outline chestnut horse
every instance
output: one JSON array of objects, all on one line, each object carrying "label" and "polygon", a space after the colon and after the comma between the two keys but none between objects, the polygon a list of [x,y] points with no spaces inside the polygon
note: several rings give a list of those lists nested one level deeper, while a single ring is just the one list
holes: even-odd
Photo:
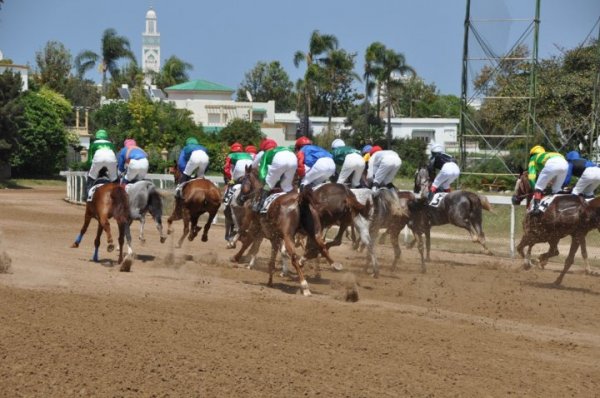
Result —
[{"label": "chestnut horse", "polygon": [[471,236],[473,242],[478,242],[483,247],[486,254],[493,255],[487,247],[482,225],[482,209],[492,211],[491,205],[485,196],[481,196],[469,191],[456,191],[448,193],[437,207],[429,206],[427,199],[427,194],[431,185],[431,180],[427,168],[421,167],[417,172],[415,176],[414,193],[420,193],[420,198],[412,202],[409,207],[411,214],[411,228],[416,235],[425,234],[426,252],[426,261],[430,261],[430,230],[432,226],[444,225],[448,223],[467,230]]},{"label": "chestnut horse", "polygon": [[[251,252],[257,251],[261,241],[264,237],[271,242],[271,255],[269,263],[269,274],[268,285],[272,287],[275,262],[278,253],[283,247],[290,258],[298,276],[302,292],[306,297],[311,295],[308,284],[303,273],[299,258],[295,251],[294,239],[297,233],[303,232],[307,237],[307,258],[316,257],[319,251],[334,268],[342,267],[333,261],[329,255],[328,250],[321,236],[322,229],[317,210],[318,205],[313,191],[308,187],[302,193],[290,192],[276,198],[271,204],[266,213],[248,212],[246,218],[240,228],[242,247],[231,260],[238,263],[247,248],[253,245]],[[262,185],[254,171],[247,167],[244,175],[240,194],[243,202],[257,199],[262,189]]]},{"label": "chestnut horse", "polygon": [[[97,235],[94,242],[95,246],[93,261],[98,261],[98,252],[100,244],[100,238],[103,231],[105,231],[107,236],[107,252],[113,252],[114,246],[109,221],[111,217],[117,222],[119,233],[118,237],[119,249],[118,263],[121,264],[120,271],[129,272],[133,259],[133,252],[131,246],[130,221],[128,197],[123,187],[117,183],[106,183],[96,189],[92,201],[87,202],[83,225],[79,234],[71,247],[77,249],[93,217],[98,221]],[[127,239],[128,251],[125,260],[123,258],[123,246],[125,238]]]},{"label": "chestnut horse", "polygon": [[[172,222],[183,218],[184,229],[183,234],[178,242],[177,247],[181,247],[183,240],[189,235],[188,240],[192,241],[202,229],[197,226],[199,217],[208,211],[208,219],[205,225],[201,240],[205,243],[208,239],[208,233],[214,219],[220,206],[222,200],[220,191],[217,186],[209,180],[202,178],[190,180],[186,183],[181,192],[181,198],[175,200],[175,206],[171,215],[167,220],[168,228],[167,234],[173,233]],[[176,183],[180,181],[181,173],[176,164],[173,170]]]},{"label": "chestnut horse", "polygon": [[[590,273],[590,267],[588,262],[585,238],[589,230],[599,227],[598,220],[599,216],[600,198],[595,199],[588,203],[581,197],[569,194],[557,195],[557,196],[542,214],[527,213],[523,221],[523,236],[517,247],[518,254],[524,259],[524,268],[528,269],[532,267],[531,255],[532,247],[538,243],[549,243],[549,248],[548,252],[541,254],[538,259],[538,265],[543,269],[550,258],[559,254],[558,244],[561,239],[570,235],[572,239],[570,251],[565,263],[563,272],[554,283],[558,285],[573,262],[577,250],[580,245],[584,261],[586,273]],[[513,204],[518,204],[525,198],[529,204],[533,191],[528,180],[528,175],[526,171],[521,173],[515,186],[515,192],[513,196]],[[524,252],[525,247],[529,248],[526,256]]]}]

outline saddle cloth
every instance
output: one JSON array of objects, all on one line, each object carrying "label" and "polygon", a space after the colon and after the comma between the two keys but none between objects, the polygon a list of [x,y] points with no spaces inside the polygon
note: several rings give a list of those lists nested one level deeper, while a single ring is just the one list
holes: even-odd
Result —
[{"label": "saddle cloth", "polygon": [[104,183],[100,183],[91,187],[88,193],[87,202],[92,202],[95,191],[100,187],[106,184]]},{"label": "saddle cloth", "polygon": [[438,208],[437,207],[442,203],[443,198],[449,193],[446,192],[436,192],[433,197],[429,203],[429,206]]},{"label": "saddle cloth", "polygon": [[275,193],[271,195],[266,198],[260,212],[262,214],[268,213],[267,212],[270,206],[278,197],[287,194],[284,192],[278,192],[280,193]]},{"label": "saddle cloth", "polygon": [[227,206],[229,205],[237,190],[241,188],[241,184],[236,184],[234,185],[229,187],[224,196],[223,201],[224,205]]},{"label": "saddle cloth", "polygon": [[[541,213],[545,212],[551,204],[555,198],[560,196],[571,195],[569,194],[554,194],[543,197],[540,201],[538,208]],[[528,209],[528,212],[531,212],[533,208],[533,201],[531,201],[531,203]]]}]

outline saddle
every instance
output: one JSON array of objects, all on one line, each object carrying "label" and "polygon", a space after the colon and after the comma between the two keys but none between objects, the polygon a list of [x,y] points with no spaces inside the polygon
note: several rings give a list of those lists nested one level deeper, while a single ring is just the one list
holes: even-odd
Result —
[{"label": "saddle", "polygon": [[449,192],[436,192],[429,203],[428,204],[429,206],[437,208],[442,202],[444,198],[448,193]]},{"label": "saddle", "polygon": [[279,197],[286,194],[286,192],[278,192],[270,195],[266,198],[260,211],[261,214],[266,214],[271,204]]},{"label": "saddle", "polygon": [[[554,200],[554,199],[558,197],[568,195],[572,195],[570,194],[563,194],[557,193],[559,194],[553,194],[543,197],[540,201],[538,207],[538,209],[540,213],[544,213],[549,207]],[[532,201],[527,211],[528,213],[532,211],[533,209],[533,201]]]}]

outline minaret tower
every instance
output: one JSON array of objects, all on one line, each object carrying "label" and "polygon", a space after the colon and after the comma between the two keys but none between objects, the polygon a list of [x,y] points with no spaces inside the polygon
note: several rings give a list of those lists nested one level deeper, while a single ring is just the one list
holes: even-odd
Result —
[{"label": "minaret tower", "polygon": [[156,13],[151,6],[146,15],[146,29],[142,36],[143,37],[142,44],[143,42],[142,53],[142,69],[145,74],[145,80],[146,84],[150,84],[151,79],[149,74],[146,72],[154,72],[158,73],[160,69],[160,34],[157,29],[157,18]]}]

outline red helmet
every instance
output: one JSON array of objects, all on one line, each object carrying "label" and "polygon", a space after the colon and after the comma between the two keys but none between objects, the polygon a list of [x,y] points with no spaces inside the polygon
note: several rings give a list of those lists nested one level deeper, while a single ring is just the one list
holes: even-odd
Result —
[{"label": "red helmet", "polygon": [[377,152],[382,150],[383,149],[379,146],[376,145],[372,147],[369,153],[371,154],[369,155],[372,155]]},{"label": "red helmet", "polygon": [[257,150],[255,146],[251,145],[249,145],[245,147],[245,152],[255,154],[257,154]]},{"label": "red helmet", "polygon": [[296,149],[298,149],[306,145],[308,145],[312,144],[312,142],[309,138],[305,136],[302,136],[296,140],[295,145]]},{"label": "red helmet", "polygon": [[234,142],[230,147],[230,151],[233,152],[242,152],[243,150],[243,146],[238,142]]},{"label": "red helmet", "polygon": [[261,150],[266,151],[273,149],[277,147],[277,144],[275,140],[271,139],[266,139],[262,142],[261,146]]}]

